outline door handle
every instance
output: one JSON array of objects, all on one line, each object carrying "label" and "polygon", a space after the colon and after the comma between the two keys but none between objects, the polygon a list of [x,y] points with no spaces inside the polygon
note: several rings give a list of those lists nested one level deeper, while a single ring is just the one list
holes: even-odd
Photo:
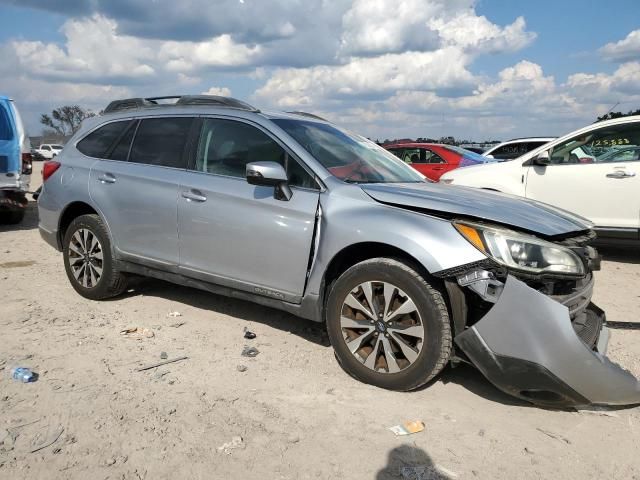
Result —
[{"label": "door handle", "polygon": [[112,174],[106,173],[98,177],[98,179],[101,183],[105,184],[107,183],[112,184],[116,182],[116,179]]},{"label": "door handle", "polygon": [[183,195],[181,196],[189,201],[201,202],[205,202],[207,199],[207,197],[197,190],[192,190],[188,191],[183,191],[181,195]]},{"label": "door handle", "polygon": [[622,170],[617,170],[613,172],[605,175],[608,178],[612,178],[621,179],[626,178],[635,177],[636,173],[634,172],[630,172]]}]

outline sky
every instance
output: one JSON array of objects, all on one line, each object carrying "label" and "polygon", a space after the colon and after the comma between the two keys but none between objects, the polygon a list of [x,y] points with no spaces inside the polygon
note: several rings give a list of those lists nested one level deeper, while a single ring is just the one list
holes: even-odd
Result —
[{"label": "sky", "polygon": [[640,109],[640,0],[587,1],[437,0],[50,0],[0,0],[0,93],[14,98],[32,136],[41,133],[40,115],[62,105],[77,104],[98,112],[116,98],[208,93],[234,96],[265,110],[300,110],[314,113],[373,139],[453,136],[477,141],[528,136],[558,136],[590,123],[609,110],[624,111]]}]

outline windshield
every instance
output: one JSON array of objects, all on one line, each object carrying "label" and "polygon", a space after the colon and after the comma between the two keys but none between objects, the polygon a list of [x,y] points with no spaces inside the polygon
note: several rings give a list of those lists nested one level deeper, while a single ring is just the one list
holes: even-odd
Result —
[{"label": "windshield", "polygon": [[284,130],[333,175],[343,181],[350,183],[389,183],[422,182],[426,181],[420,173],[407,165],[392,154],[368,139],[337,128],[331,125],[310,121],[283,119],[274,119],[275,123]]},{"label": "windshield", "polygon": [[459,167],[469,166],[474,165],[486,163],[494,163],[498,161],[498,160],[490,157],[486,157],[482,155],[472,152],[460,147],[447,145],[446,148],[457,153],[462,156],[461,161],[460,159]]}]

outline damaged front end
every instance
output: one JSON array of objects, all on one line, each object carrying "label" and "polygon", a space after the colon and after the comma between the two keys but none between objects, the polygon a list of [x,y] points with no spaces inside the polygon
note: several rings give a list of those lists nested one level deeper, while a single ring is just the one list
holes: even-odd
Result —
[{"label": "damaged front end", "polygon": [[490,258],[484,263],[459,267],[454,271],[442,272],[450,299],[454,326],[454,338],[460,358],[473,364],[498,388],[511,395],[538,405],[557,407],[573,407],[593,405],[627,405],[640,403],[640,384],[634,376],[609,360],[605,355],[609,336],[604,312],[591,302],[594,281],[592,271],[599,269],[599,258],[594,249],[585,245],[591,238],[587,236],[558,242],[559,248],[570,249],[583,263],[582,275],[548,271],[540,274],[506,265]]}]

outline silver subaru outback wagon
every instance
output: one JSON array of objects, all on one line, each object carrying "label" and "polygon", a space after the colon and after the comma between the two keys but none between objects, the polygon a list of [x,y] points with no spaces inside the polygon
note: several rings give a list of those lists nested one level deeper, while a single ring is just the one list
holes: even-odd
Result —
[{"label": "silver subaru outback wagon", "polygon": [[637,379],[605,358],[608,336],[605,314],[590,301],[600,257],[589,244],[594,235],[589,221],[550,206],[495,193],[433,183],[375,144],[311,114],[262,112],[236,99],[211,96],[184,96],[172,98],[138,98],[111,102],[104,114],[88,120],[58,157],[44,166],[44,187],[39,200],[39,229],[44,240],[63,253],[64,267],[73,288],[85,298],[100,300],[122,293],[131,274],[153,277],[278,308],[308,319],[324,322],[340,365],[354,378],[384,388],[405,391],[420,387],[435,377],[448,363],[469,362],[500,389],[521,399],[548,406],[640,403],[640,388]]}]

